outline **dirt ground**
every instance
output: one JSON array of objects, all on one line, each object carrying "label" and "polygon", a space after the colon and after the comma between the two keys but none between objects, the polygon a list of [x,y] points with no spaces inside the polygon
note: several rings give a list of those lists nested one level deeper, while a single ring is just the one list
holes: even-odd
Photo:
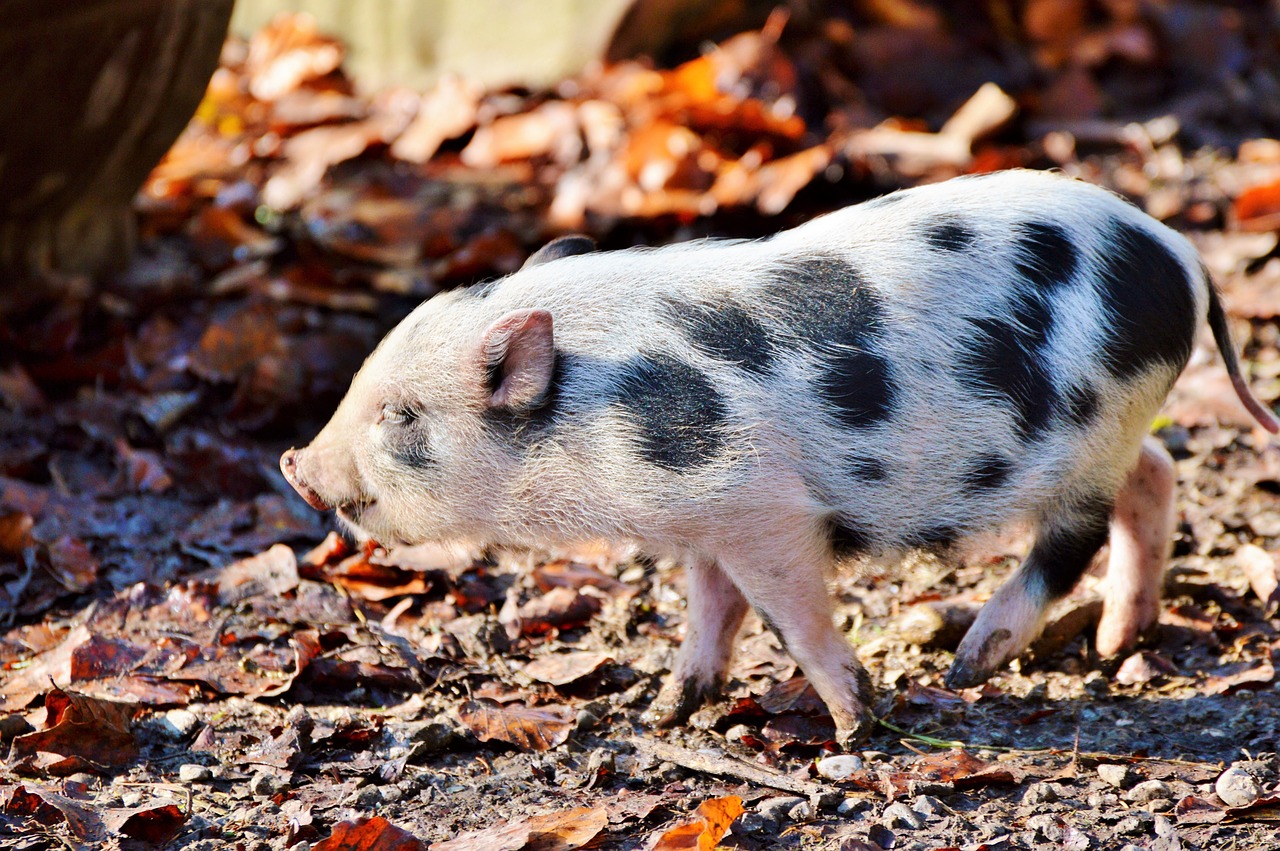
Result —
[{"label": "dirt ground", "polygon": [[[1257,395],[1280,398],[1280,152],[1257,73],[1232,90],[1239,113],[1223,114],[1197,81],[1178,77],[1180,41],[1162,41],[1160,73],[1187,84],[1160,114],[1141,114],[1113,93],[1133,87],[1132,55],[1078,74],[1056,54],[1071,45],[1035,35],[1041,77],[1002,76],[1015,98],[973,97],[973,79],[939,74],[895,87],[823,59],[844,31],[832,26],[788,40],[771,24],[666,72],[633,65],[588,73],[552,94],[480,93],[452,80],[405,108],[403,92],[358,97],[336,67],[315,66],[334,43],[294,21],[260,37],[257,49],[231,42],[197,119],[139,196],[143,243],[131,267],[106,282],[66,279],[4,292],[0,344],[0,848],[373,849],[843,849],[1280,849],[1280,592],[1280,449],[1240,410],[1207,333],[1154,429],[1177,460],[1179,526],[1158,625],[1121,659],[1097,659],[1090,638],[1099,612],[1096,575],[1059,606],[1034,650],[982,687],[949,692],[942,681],[966,622],[1027,550],[1017,529],[950,561],[923,555],[838,576],[839,620],[876,683],[881,724],[860,752],[839,753],[830,718],[772,634],[750,615],[725,697],[676,730],[657,730],[643,720],[685,629],[683,571],[612,542],[564,553],[353,548],[278,475],[279,452],[313,435],[378,337],[425,296],[512,270],[556,232],[583,229],[609,248],[711,235],[753,237],[902,186],[1003,166],[1054,167],[1116,190],[1191,237],[1219,282]],[[1230,7],[1186,2],[1207,43],[1236,45]],[[1098,15],[1074,39],[1134,38],[1132,20]],[[1054,113],[1063,89],[1112,106],[1082,118]],[[945,72],[942,17],[910,30]],[[959,113],[971,128],[958,155],[945,122]],[[817,109],[804,86],[853,107]]]}]

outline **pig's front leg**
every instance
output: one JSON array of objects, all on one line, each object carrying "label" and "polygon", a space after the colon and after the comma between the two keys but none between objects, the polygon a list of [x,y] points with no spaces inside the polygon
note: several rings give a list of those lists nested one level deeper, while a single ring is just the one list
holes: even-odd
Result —
[{"label": "pig's front leg", "polygon": [[1137,465],[1129,474],[1117,497],[1110,535],[1110,547],[1103,612],[1097,632],[1096,647],[1101,656],[1112,657],[1135,643],[1141,633],[1154,623],[1158,614],[1162,580],[1173,540],[1175,471],[1173,460],[1158,439],[1148,436],[1144,441]]},{"label": "pig's front leg", "polygon": [[673,670],[646,717],[663,727],[683,723],[706,702],[720,693],[734,648],[734,641],[749,605],[739,590],[714,561],[702,559],[687,568],[687,606],[686,635]]}]

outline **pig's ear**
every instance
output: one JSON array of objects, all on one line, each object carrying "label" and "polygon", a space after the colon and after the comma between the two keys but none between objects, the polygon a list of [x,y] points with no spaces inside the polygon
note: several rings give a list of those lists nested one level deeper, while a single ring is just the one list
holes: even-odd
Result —
[{"label": "pig's ear", "polygon": [[523,264],[522,268],[527,268],[539,265],[568,256],[589,253],[596,249],[596,244],[590,237],[583,235],[570,235],[560,237],[551,241],[533,254]]},{"label": "pig's ear", "polygon": [[551,382],[555,360],[552,314],[545,310],[524,308],[510,313],[497,320],[485,331],[481,348],[486,377],[489,407],[523,411],[534,406],[543,399]]}]

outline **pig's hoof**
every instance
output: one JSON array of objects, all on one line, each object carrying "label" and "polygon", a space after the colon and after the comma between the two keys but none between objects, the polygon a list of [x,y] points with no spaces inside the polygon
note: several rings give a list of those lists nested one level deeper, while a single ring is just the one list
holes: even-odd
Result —
[{"label": "pig's hoof", "polygon": [[947,689],[956,690],[978,686],[986,682],[994,672],[987,668],[971,666],[967,660],[957,657],[945,678],[944,683]]},{"label": "pig's hoof", "polygon": [[717,682],[708,683],[692,677],[680,681],[668,680],[651,706],[642,716],[642,721],[664,729],[686,723],[691,715],[719,692],[720,688]]},{"label": "pig's hoof", "polygon": [[837,729],[836,740],[841,749],[848,751],[856,750],[869,739],[877,723],[875,715],[867,708],[863,707],[855,716],[847,719],[837,719]]}]

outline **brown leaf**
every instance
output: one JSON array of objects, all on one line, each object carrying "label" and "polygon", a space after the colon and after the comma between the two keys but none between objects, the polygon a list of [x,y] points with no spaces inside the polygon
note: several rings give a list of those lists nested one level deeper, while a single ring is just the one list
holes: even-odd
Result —
[{"label": "brown leaf", "polygon": [[568,588],[579,590],[585,587],[594,587],[613,596],[630,596],[636,594],[636,589],[604,573],[590,565],[568,560],[558,560],[545,563],[534,569],[532,577],[540,590],[547,592],[555,588]]},{"label": "brown leaf", "polygon": [[1280,609],[1280,565],[1272,554],[1253,544],[1247,544],[1236,550],[1235,559],[1248,579],[1251,588],[1262,603],[1264,615],[1269,618]]},{"label": "brown leaf", "polygon": [[149,843],[153,847],[158,847],[172,839],[186,821],[187,815],[182,812],[175,803],[153,804],[132,808],[111,810],[103,817],[107,827],[114,832],[138,841]]},{"label": "brown leaf", "polygon": [[493,827],[462,834],[453,839],[435,843],[430,846],[430,851],[530,851],[571,851],[590,843],[608,823],[608,811],[603,807],[575,809],[537,816],[520,822],[506,822]]},{"label": "brown leaf", "polygon": [[249,372],[264,358],[278,352],[281,346],[280,333],[275,324],[275,317],[262,308],[248,308],[236,312],[225,318],[216,320],[207,327],[190,357],[190,370],[199,377],[212,382],[230,382]]},{"label": "brown leaf", "polygon": [[470,80],[448,73],[436,83],[433,89],[423,96],[416,117],[391,147],[391,154],[396,158],[420,164],[429,160],[446,140],[460,136],[474,126],[484,88]]},{"label": "brown leaf", "polygon": [[64,759],[42,762],[41,767],[49,773],[64,774],[127,765],[138,756],[138,747],[130,728],[134,705],[110,702],[55,688],[45,696],[46,721],[42,730],[14,738],[9,759],[15,763],[33,764],[37,754],[52,754]]},{"label": "brown leaf", "polygon": [[1196,796],[1188,795],[1177,802],[1174,811],[1179,824],[1215,824],[1224,820],[1227,815],[1224,808],[1206,799]]},{"label": "brown leaf", "polygon": [[652,846],[652,851],[682,851],[687,848],[705,851],[716,848],[730,826],[744,811],[741,798],[733,796],[705,800],[695,811],[696,818],[664,831]]},{"label": "brown leaf", "polygon": [[381,816],[337,823],[330,835],[312,846],[312,851],[422,851],[426,846],[414,836],[406,831],[393,825]]},{"label": "brown leaf", "polygon": [[250,38],[244,70],[250,93],[259,100],[272,101],[292,91],[307,81],[326,76],[339,68],[346,51],[340,41],[321,34],[313,17],[301,14],[280,14]]},{"label": "brown leaf", "polygon": [[1012,772],[1002,766],[989,764],[960,749],[925,756],[908,765],[906,771],[892,773],[885,777],[886,791],[895,796],[907,793],[913,781],[926,781],[932,783],[948,783],[957,789],[970,789],[992,784],[1005,785],[1015,783],[1015,778]]},{"label": "brown leaf", "polygon": [[232,563],[221,569],[218,581],[218,600],[221,605],[233,605],[252,596],[263,595],[275,597],[290,593],[298,587],[299,579],[296,558],[291,548],[283,544],[276,544],[263,553]]},{"label": "brown leaf", "polygon": [[1280,180],[1269,183],[1253,186],[1246,189],[1236,198],[1233,207],[1233,215],[1236,223],[1240,230],[1258,232],[1280,230]]},{"label": "brown leaf", "polygon": [[549,592],[520,606],[514,619],[505,622],[514,627],[517,635],[534,636],[543,635],[553,630],[568,629],[586,624],[603,609],[602,601],[597,597],[577,592],[567,588],[555,588]]},{"label": "brown leaf", "polygon": [[1275,668],[1268,658],[1256,662],[1242,662],[1229,665],[1210,674],[1204,682],[1203,691],[1207,694],[1221,694],[1239,688],[1258,689],[1267,687],[1275,678]]},{"label": "brown leaf", "polygon": [[47,546],[48,562],[50,572],[59,583],[69,591],[77,592],[87,590],[97,579],[99,564],[83,541],[65,534]]},{"label": "brown leaf", "polygon": [[756,699],[759,706],[770,714],[794,713],[808,715],[822,715],[829,714],[826,706],[804,676],[796,676],[771,688],[768,692]]},{"label": "brown leaf", "polygon": [[115,440],[116,451],[121,463],[121,470],[126,484],[131,491],[143,493],[161,493],[173,486],[173,478],[169,475],[159,454],[150,450],[140,450],[132,448],[123,438]]},{"label": "brown leaf", "polygon": [[34,520],[30,514],[20,511],[15,511],[0,515],[0,555],[11,556],[17,556],[27,547],[32,545],[31,530],[34,524]]},{"label": "brown leaf", "polygon": [[524,704],[499,705],[488,701],[468,701],[459,708],[460,719],[480,741],[495,740],[505,742],[526,750],[545,751],[562,743],[567,739],[574,726],[573,712],[565,707],[532,708]]},{"label": "brown leaf", "polygon": [[83,842],[101,842],[107,838],[101,818],[91,809],[37,783],[28,782],[15,787],[0,811],[12,817],[36,822],[50,829],[65,823],[72,836]]},{"label": "brown leaf", "polygon": [[523,667],[522,672],[531,679],[557,686],[566,685],[589,675],[600,669],[605,664],[614,661],[610,654],[592,651],[580,651],[574,652],[553,654],[537,658]]}]

